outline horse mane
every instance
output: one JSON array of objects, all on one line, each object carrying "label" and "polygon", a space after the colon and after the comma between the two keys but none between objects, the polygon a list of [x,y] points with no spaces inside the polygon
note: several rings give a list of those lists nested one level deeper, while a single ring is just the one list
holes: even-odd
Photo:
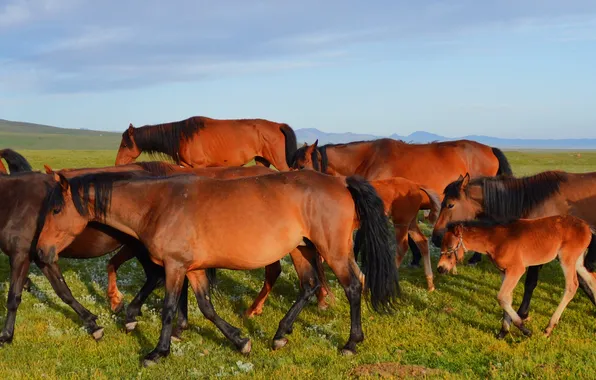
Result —
[{"label": "horse mane", "polygon": [[[482,216],[496,220],[516,220],[522,218],[550,197],[560,191],[560,184],[567,181],[567,174],[559,171],[547,171],[535,175],[519,178],[504,175],[495,177],[482,177],[471,180],[465,192],[468,196],[470,186],[481,186],[483,193],[483,211]],[[446,187],[444,192],[445,198],[452,197],[457,199],[461,198],[460,189],[463,179],[451,183]]]},{"label": "horse mane", "polygon": [[[180,144],[182,140],[189,140],[205,127],[203,118],[199,116],[195,116],[184,120],[168,123],[152,125],[148,125],[132,129],[135,142],[137,147],[142,151],[151,155],[166,159],[171,158],[178,164],[180,163]],[[126,146],[132,146],[133,143],[129,135],[129,131],[125,130],[122,135],[123,141]]]},{"label": "horse mane", "polygon": [[0,151],[0,158],[4,159],[8,165],[8,168],[11,174],[19,172],[31,172],[32,168],[28,161],[20,154],[11,149],[4,149]]}]

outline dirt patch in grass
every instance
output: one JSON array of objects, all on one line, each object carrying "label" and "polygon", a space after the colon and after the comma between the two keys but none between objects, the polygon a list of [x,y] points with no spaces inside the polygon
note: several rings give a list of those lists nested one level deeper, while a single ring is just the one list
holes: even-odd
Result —
[{"label": "dirt patch in grass", "polygon": [[405,379],[406,378],[425,378],[433,376],[438,376],[445,373],[442,371],[417,365],[401,365],[397,363],[377,363],[375,364],[368,364],[359,366],[355,368],[350,372],[350,376],[358,378],[366,378],[373,377]]}]

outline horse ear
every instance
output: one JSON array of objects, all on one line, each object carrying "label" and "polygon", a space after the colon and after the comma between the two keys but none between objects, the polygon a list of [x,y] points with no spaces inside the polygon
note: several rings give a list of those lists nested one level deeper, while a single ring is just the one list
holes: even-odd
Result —
[{"label": "horse ear", "polygon": [[460,174],[457,180],[457,182],[462,181],[464,177]]},{"label": "horse ear", "polygon": [[318,139],[314,142],[313,147],[314,148],[316,149],[318,145]]},{"label": "horse ear", "polygon": [[470,177],[469,173],[465,173],[467,174],[463,177],[462,182],[460,186],[460,189],[463,190],[469,185]]},{"label": "horse ear", "polygon": [[50,167],[46,164],[44,164],[44,169],[47,175],[48,174],[53,174],[54,172],[51,167]]},{"label": "horse ear", "polygon": [[457,224],[454,228],[454,233],[457,237],[461,237],[463,233],[463,226],[461,224]]},{"label": "horse ear", "polygon": [[68,181],[63,175],[59,173],[53,172],[53,175],[56,182],[59,183],[62,188],[63,191],[68,191],[70,186]]},{"label": "horse ear", "polygon": [[128,129],[128,133],[129,135],[133,135],[135,127],[134,129],[134,127],[132,123],[130,123]]}]

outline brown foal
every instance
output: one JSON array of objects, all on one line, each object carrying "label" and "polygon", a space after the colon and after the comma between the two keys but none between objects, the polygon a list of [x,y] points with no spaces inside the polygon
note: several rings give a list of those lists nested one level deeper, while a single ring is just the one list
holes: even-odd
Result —
[{"label": "brown foal", "polygon": [[582,220],[569,215],[562,215],[535,219],[521,219],[506,225],[491,221],[475,221],[457,222],[449,224],[442,242],[441,255],[437,269],[441,273],[447,273],[455,267],[456,261],[462,261],[465,251],[469,249],[489,256],[495,265],[502,273],[502,284],[497,297],[500,305],[504,311],[502,328],[497,337],[502,338],[509,332],[510,324],[507,315],[511,318],[513,324],[521,330],[524,335],[531,336],[531,331],[524,326],[522,318],[512,307],[512,292],[525,272],[527,267],[546,264],[558,258],[565,276],[565,289],[562,299],[545,330],[546,336],[550,336],[562,313],[577,291],[578,285],[578,274],[591,290],[592,294],[596,294],[596,277],[584,267],[584,257],[592,239],[592,232],[589,225]]}]

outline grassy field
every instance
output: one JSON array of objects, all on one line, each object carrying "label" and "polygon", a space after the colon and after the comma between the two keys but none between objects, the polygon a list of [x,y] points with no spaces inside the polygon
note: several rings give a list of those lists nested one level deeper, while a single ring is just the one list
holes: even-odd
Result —
[{"label": "grassy field", "polygon": [[[346,341],[349,330],[349,309],[343,293],[332,274],[327,272],[338,302],[326,311],[319,311],[313,301],[298,318],[288,346],[281,351],[271,352],[270,345],[278,323],[297,295],[298,282],[288,259],[284,259],[284,271],[266,305],[263,316],[246,320],[241,315],[261,287],[264,270],[241,272],[221,271],[220,295],[214,298],[214,304],[221,316],[242,329],[244,335],[252,339],[253,351],[248,358],[238,354],[217,329],[202,317],[193,298],[190,304],[190,330],[184,333],[184,341],[173,344],[171,356],[152,368],[141,368],[139,359],[155,346],[159,333],[162,290],[150,297],[136,331],[128,335],[123,332],[123,315],[112,315],[106,301],[106,258],[83,261],[61,260],[66,280],[81,303],[97,314],[106,331],[103,340],[97,343],[86,334],[73,311],[63,304],[37,269],[31,271],[32,291],[25,294],[18,314],[14,343],[0,349],[0,378],[90,378],[208,378],[234,376],[264,378],[318,378],[375,377],[381,375],[442,378],[595,378],[596,348],[596,309],[580,292],[570,304],[550,340],[540,334],[562,296],[563,277],[557,263],[546,265],[533,300],[529,326],[535,333],[532,338],[524,338],[515,328],[505,340],[499,341],[494,337],[500,326],[501,310],[495,300],[501,277],[486,259],[477,267],[460,267],[457,276],[436,276],[436,292],[427,293],[422,269],[401,268],[400,272],[403,295],[398,312],[391,316],[380,316],[363,307],[363,326],[366,338],[355,357],[341,357],[337,351]],[[596,167],[596,152],[506,152],[517,175],[528,174],[554,168],[576,171],[594,171]],[[21,150],[37,170],[45,163],[55,168],[112,165],[116,151],[51,151]],[[140,265],[130,261],[121,268],[119,283],[128,303],[142,284],[143,277]],[[0,262],[0,322],[4,323],[6,296],[8,289],[8,259],[2,255]],[[521,301],[521,285],[515,293],[515,306]],[[433,247],[433,266],[438,261],[438,251]]]}]

